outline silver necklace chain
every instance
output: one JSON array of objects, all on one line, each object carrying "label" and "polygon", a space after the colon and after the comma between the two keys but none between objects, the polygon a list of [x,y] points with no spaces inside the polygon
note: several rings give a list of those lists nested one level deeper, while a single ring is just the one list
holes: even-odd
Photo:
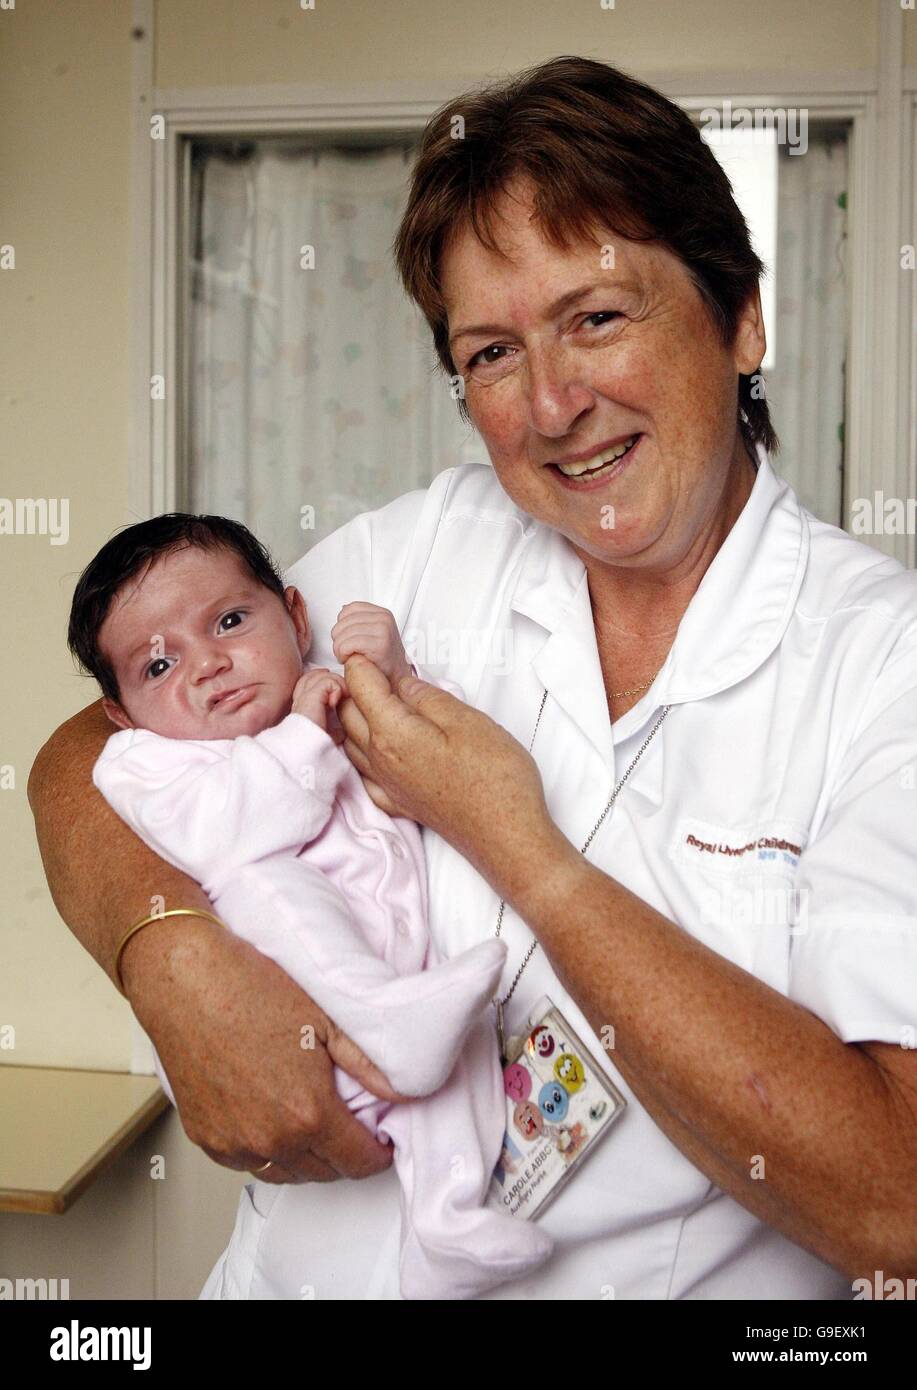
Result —
[{"label": "silver necklace chain", "polygon": [[[580,851],[584,854],[644,752],[661,726],[671,707],[666,704],[649,734],[612,792],[607,804]],[[503,1008],[511,997],[528,962],[539,944],[536,938],[530,945],[507,993],[501,1000],[497,995],[493,1001],[498,1013],[498,1024],[502,1038],[503,1030]],[[528,751],[531,753],[548,693],[545,688]],[[499,940],[506,900],[501,900],[496,924],[495,935]]]}]

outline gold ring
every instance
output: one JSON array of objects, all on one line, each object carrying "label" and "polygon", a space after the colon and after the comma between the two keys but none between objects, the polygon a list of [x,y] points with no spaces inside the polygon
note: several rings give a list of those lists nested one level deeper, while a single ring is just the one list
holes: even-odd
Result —
[{"label": "gold ring", "polygon": [[249,1170],[256,1174],[264,1172],[273,1165],[273,1161],[269,1160],[259,1168],[254,1170]]}]

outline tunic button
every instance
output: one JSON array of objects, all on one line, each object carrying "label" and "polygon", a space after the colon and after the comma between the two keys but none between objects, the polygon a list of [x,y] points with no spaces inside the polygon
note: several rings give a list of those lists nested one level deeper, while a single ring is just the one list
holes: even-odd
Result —
[{"label": "tunic button", "polygon": [[404,936],[409,935],[409,924],[406,918],[402,916],[397,916],[395,919],[395,926],[398,933]]}]

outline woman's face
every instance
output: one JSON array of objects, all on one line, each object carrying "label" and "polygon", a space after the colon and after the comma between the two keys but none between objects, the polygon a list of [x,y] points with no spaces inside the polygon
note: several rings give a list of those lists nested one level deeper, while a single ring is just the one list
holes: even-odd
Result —
[{"label": "woman's face", "polygon": [[[498,240],[509,261],[486,249],[468,227],[448,245],[441,268],[453,359],[464,382],[466,404],[504,490],[528,514],[563,533],[582,557],[663,571],[680,565],[720,514],[737,480],[752,470],[737,427],[737,374],[756,372],[766,349],[757,294],[745,310],[732,350],[722,347],[703,301],[679,258],[659,245],[627,241],[610,233],[603,244],[613,247],[613,269],[601,245],[581,244],[562,252],[545,241],[534,223],[526,184],[518,182],[505,191],[498,207]],[[637,445],[601,477],[565,478],[557,463],[600,460],[636,434]]]}]

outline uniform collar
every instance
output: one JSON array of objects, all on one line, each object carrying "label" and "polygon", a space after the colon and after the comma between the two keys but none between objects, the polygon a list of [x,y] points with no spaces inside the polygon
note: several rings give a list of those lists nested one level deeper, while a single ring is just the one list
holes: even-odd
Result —
[{"label": "uniform collar", "polygon": [[660,706],[704,698],[738,683],[759,667],[781,641],[796,602],[808,558],[809,534],[803,511],[788,484],[775,475],[764,447],[757,445],[758,471],[750,496],[703,578],[683,617],[662,671],[645,697],[611,729],[594,630],[585,566],[562,534],[538,522],[533,523],[510,607],[551,633],[532,664],[550,693],[589,737],[608,764],[613,765],[613,742],[634,733]]}]

